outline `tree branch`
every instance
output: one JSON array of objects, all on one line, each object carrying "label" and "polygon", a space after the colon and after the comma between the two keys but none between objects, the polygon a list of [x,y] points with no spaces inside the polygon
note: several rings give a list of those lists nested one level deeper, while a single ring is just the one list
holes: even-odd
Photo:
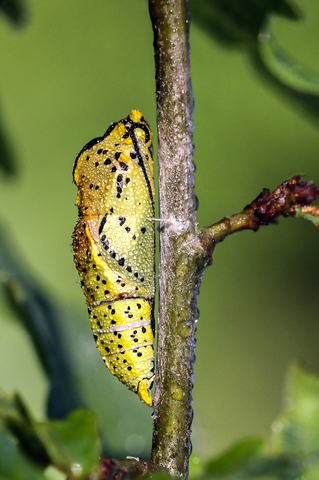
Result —
[{"label": "tree branch", "polygon": [[264,189],[252,203],[245,207],[243,211],[230,217],[224,218],[219,222],[209,227],[205,227],[202,231],[203,234],[208,235],[214,240],[215,244],[221,242],[227,236],[233,233],[246,229],[250,229],[256,231],[263,225],[269,225],[275,222],[280,215],[287,217],[292,216],[305,218],[318,225],[319,221],[319,207],[309,207],[319,196],[319,188],[313,182],[301,181],[301,175],[296,175],[280,185],[272,194],[268,189]]},{"label": "tree branch", "polygon": [[[160,218],[167,220],[160,233],[159,317],[158,326],[158,350],[157,357],[154,423],[152,461],[164,467],[172,474],[187,477],[189,456],[191,452],[190,430],[193,413],[191,409],[195,339],[196,303],[199,289],[201,273],[211,254],[210,245],[203,245],[199,239],[196,227],[196,200],[194,192],[194,171],[192,133],[193,97],[189,69],[189,31],[188,4],[186,0],[149,0],[149,8],[153,26],[156,72],[157,114],[159,145],[158,149]],[[212,241],[208,237],[208,244],[212,245]]]}]

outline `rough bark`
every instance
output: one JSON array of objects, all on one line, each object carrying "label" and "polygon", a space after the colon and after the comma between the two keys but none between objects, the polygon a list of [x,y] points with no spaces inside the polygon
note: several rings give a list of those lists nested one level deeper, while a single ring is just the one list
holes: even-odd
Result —
[{"label": "rough bark", "polygon": [[196,230],[196,198],[194,192],[194,172],[192,132],[193,98],[189,66],[189,30],[188,5],[185,0],[149,0],[150,13],[153,24],[156,72],[157,115],[159,143],[158,150],[159,172],[159,197],[161,225],[160,246],[159,307],[157,363],[152,461],[163,466],[175,475],[188,476],[188,461],[191,450],[190,433],[193,412],[191,408],[195,338],[196,305],[204,256],[206,252],[201,243]]}]

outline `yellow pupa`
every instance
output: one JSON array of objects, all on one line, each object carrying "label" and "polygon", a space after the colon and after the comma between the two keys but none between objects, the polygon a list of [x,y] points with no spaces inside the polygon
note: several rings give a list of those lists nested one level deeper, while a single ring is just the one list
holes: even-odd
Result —
[{"label": "yellow pupa", "polygon": [[77,156],[74,166],[73,175],[74,181],[78,188],[77,201],[79,216],[73,235],[74,260],[80,276],[82,286],[86,299],[95,341],[108,369],[131,390],[138,394],[141,400],[151,407],[153,402],[149,392],[154,380],[154,296],[155,292],[154,273],[154,252],[155,248],[154,227],[154,187],[152,149],[152,135],[149,125],[138,110],[134,110],[127,118],[111,125],[103,137],[97,138],[88,143]]}]

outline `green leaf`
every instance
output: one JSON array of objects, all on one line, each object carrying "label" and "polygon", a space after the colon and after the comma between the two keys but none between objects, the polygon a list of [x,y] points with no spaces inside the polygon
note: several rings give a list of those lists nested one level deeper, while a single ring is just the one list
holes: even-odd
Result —
[{"label": "green leaf", "polygon": [[19,442],[20,449],[32,460],[43,468],[52,465],[62,470],[72,477],[88,476],[97,464],[101,451],[100,441],[95,417],[90,411],[78,410],[71,413],[65,420],[46,422],[38,422],[33,419],[22,399],[18,394],[10,396],[0,391],[0,417],[5,426]]},{"label": "green leaf", "polygon": [[293,1],[281,0],[266,0],[262,2],[258,0],[190,0],[189,4],[191,19],[207,30],[212,35],[218,40],[229,45],[242,47],[244,45],[256,41],[259,33],[269,16],[273,14],[283,16],[294,20],[299,18],[301,14],[297,6]]},{"label": "green leaf", "polygon": [[306,371],[295,363],[291,368],[288,376],[284,401],[284,407],[283,411],[273,426],[273,443],[275,452],[291,453],[309,455],[319,455],[319,380],[318,376]]},{"label": "green leaf", "polygon": [[208,473],[215,476],[226,476],[242,472],[247,471],[253,461],[260,457],[265,447],[265,443],[261,438],[253,437],[240,441],[223,454],[217,458],[209,462],[206,467],[207,474]]},{"label": "green leaf", "polygon": [[317,118],[319,117],[319,76],[312,71],[278,45],[271,31],[270,22],[267,22],[267,27],[263,28],[259,33],[256,48],[251,50],[252,58],[255,67],[265,80],[270,81],[272,86],[280,90],[280,92],[293,101],[309,113],[313,115]]},{"label": "green leaf", "polygon": [[78,410],[69,415],[67,419],[59,421],[53,421],[37,425],[37,430],[45,446],[47,452],[53,464],[57,467],[68,473],[73,478],[80,478],[88,476],[97,465],[101,451],[101,447],[95,417],[90,411]]},{"label": "green leaf", "polygon": [[317,480],[319,477],[319,377],[316,375],[307,371],[299,365],[295,364],[291,368],[288,376],[284,401],[284,409],[278,419],[273,425],[273,448],[276,453],[290,454],[302,461],[304,468],[303,476],[308,480]]},{"label": "green leaf", "polygon": [[206,478],[214,479],[235,480],[255,479],[260,478],[265,479],[276,479],[295,480],[301,475],[302,469],[302,465],[299,460],[287,455],[276,455],[272,457],[265,453],[265,443],[262,439],[253,437],[239,442],[219,457],[208,463],[205,470],[204,480]]},{"label": "green leaf", "polygon": [[257,72],[271,87],[279,92],[283,98],[287,98],[297,106],[318,119],[319,115],[319,77],[277,44],[271,32],[271,19],[279,15],[294,20],[301,18],[301,13],[294,1],[278,0],[267,0],[263,1],[255,0],[192,0],[190,4],[191,18],[217,40],[228,46],[239,48],[247,55]]},{"label": "green leaf", "polygon": [[19,449],[19,445],[0,421],[0,480],[45,480],[41,470],[34,464],[27,459]]},{"label": "green leaf", "polygon": [[43,443],[36,430],[36,423],[32,418],[26,406],[21,398],[18,394],[10,395],[5,394],[3,391],[0,391],[0,418],[7,428],[19,441],[20,447],[28,457],[44,467],[48,465],[50,460],[45,450]]}]

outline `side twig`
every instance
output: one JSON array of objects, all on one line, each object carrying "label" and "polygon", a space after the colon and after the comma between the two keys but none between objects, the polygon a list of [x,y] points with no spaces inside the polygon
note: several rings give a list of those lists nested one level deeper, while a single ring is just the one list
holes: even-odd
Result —
[{"label": "side twig", "polygon": [[296,175],[283,183],[272,193],[266,188],[260,193],[256,199],[244,208],[242,212],[223,219],[212,226],[206,227],[201,231],[206,235],[211,236],[215,244],[220,242],[229,235],[245,229],[256,231],[262,226],[266,226],[275,223],[276,219],[281,215],[285,217],[292,216],[305,218],[318,225],[319,221],[319,207],[309,207],[319,196],[319,189],[313,182],[301,181],[302,175]]}]

